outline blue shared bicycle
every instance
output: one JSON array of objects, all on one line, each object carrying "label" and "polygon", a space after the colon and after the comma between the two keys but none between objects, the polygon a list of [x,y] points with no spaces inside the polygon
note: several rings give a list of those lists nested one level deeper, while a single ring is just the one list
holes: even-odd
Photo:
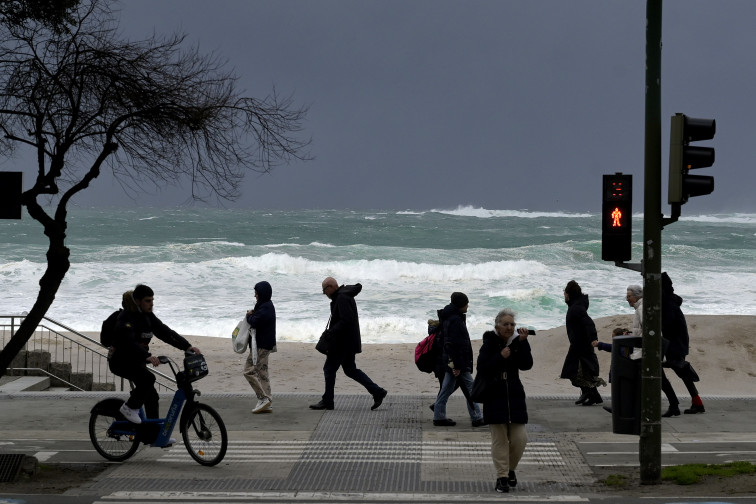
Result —
[{"label": "blue shared bicycle", "polygon": [[135,424],[125,419],[119,410],[124,401],[122,398],[110,398],[100,401],[92,408],[89,423],[90,438],[97,452],[105,458],[112,461],[124,461],[131,457],[138,450],[140,443],[153,446],[164,447],[168,444],[175,426],[178,423],[184,444],[191,457],[201,465],[210,466],[218,464],[225,456],[228,445],[228,438],[225,426],[219,414],[210,406],[200,403],[197,399],[201,394],[199,390],[194,389],[192,383],[207,375],[207,366],[202,355],[188,354],[184,361],[184,370],[179,372],[177,364],[167,357],[159,356],[160,363],[169,365],[176,378],[177,388],[166,417],[158,419],[146,419],[143,407],[139,413],[142,423]]}]

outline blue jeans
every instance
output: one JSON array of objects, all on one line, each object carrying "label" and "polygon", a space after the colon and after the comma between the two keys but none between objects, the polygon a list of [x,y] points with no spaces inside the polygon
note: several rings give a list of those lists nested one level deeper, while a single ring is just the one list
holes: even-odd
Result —
[{"label": "blue jeans", "polygon": [[334,401],[334,391],[337,372],[340,366],[343,370],[345,375],[361,384],[373,396],[382,391],[381,387],[374,383],[364,372],[357,368],[355,360],[355,353],[344,353],[329,351],[323,368],[325,380],[325,392],[322,397],[323,402],[328,405],[333,405]]},{"label": "blue jeans", "polygon": [[[437,397],[434,409],[434,420],[441,420],[446,418],[446,406],[448,399],[455,389],[458,380],[461,382],[459,386],[464,386],[468,392],[472,389],[474,378],[470,372],[462,372],[457,378],[450,372],[446,372],[444,378],[443,383]],[[483,419],[478,403],[473,403],[474,408],[470,406],[470,402],[466,401],[468,412],[472,421]]]}]

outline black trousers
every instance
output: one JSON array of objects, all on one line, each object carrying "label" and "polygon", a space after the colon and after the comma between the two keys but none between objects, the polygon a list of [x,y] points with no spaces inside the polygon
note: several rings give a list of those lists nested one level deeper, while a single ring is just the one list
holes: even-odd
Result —
[{"label": "black trousers", "polygon": [[126,403],[129,408],[138,409],[145,406],[145,413],[147,418],[159,418],[159,396],[154,386],[156,380],[154,374],[148,370],[145,363],[124,362],[111,359],[109,366],[111,371],[116,375],[127,379],[131,381],[134,386]]}]

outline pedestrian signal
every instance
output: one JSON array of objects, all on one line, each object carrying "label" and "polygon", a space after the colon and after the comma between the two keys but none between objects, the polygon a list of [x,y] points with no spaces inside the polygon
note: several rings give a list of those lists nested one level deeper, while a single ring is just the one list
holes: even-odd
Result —
[{"label": "pedestrian signal", "polygon": [[611,175],[603,175],[602,229],[602,260],[619,262],[624,261],[629,261],[631,257],[632,221],[632,176],[619,173]]}]

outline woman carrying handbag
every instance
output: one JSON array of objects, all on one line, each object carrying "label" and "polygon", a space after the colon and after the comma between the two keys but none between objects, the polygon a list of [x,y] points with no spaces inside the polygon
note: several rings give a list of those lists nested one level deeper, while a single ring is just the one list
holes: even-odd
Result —
[{"label": "woman carrying handbag", "polygon": [[525,449],[527,441],[526,426],[528,419],[525,390],[519,377],[519,371],[530,370],[534,364],[528,339],[528,329],[520,327],[515,334],[515,313],[510,309],[503,309],[496,315],[494,330],[485,332],[477,361],[477,372],[486,383],[485,398],[483,402],[483,419],[490,427],[492,438],[492,457],[497,476],[495,490],[501,493],[508,492],[510,487],[516,486],[517,482],[515,471]]}]

